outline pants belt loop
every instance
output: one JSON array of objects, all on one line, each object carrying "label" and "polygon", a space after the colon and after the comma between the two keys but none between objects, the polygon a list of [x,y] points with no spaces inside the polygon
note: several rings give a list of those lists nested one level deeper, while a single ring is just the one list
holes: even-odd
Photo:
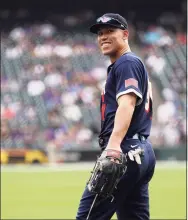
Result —
[{"label": "pants belt loop", "polygon": [[145,141],[146,139],[144,136],[140,135],[139,134],[139,138],[141,141]]}]

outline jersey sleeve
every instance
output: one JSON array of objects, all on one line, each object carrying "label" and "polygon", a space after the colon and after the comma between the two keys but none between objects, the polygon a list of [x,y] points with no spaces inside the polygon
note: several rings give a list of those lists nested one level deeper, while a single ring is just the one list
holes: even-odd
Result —
[{"label": "jersey sleeve", "polygon": [[116,81],[116,99],[117,101],[119,97],[125,94],[132,93],[133,93],[137,96],[137,100],[136,105],[140,105],[142,103],[143,95],[143,75],[142,77],[144,70],[143,72],[143,67],[141,63],[132,61],[126,61],[117,66],[115,71]]}]

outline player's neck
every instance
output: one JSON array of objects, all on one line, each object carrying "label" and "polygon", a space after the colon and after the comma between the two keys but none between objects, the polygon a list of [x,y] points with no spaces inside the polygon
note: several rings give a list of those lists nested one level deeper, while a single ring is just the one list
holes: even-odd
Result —
[{"label": "player's neck", "polygon": [[112,64],[113,63],[120,57],[124,54],[130,52],[131,52],[131,50],[128,44],[126,47],[119,51],[115,54],[113,55],[115,56],[110,56],[110,60]]}]

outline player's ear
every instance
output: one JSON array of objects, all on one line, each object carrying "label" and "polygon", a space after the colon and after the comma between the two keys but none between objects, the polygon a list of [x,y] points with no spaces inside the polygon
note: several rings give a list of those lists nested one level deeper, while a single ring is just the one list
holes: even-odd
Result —
[{"label": "player's ear", "polygon": [[128,40],[129,33],[128,30],[123,30],[123,38],[124,40]]}]

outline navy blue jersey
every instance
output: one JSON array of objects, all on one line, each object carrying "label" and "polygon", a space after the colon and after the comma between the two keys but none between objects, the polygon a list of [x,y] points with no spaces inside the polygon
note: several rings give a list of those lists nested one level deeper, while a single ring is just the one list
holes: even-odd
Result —
[{"label": "navy blue jersey", "polygon": [[[148,137],[150,134],[152,115],[152,100],[151,85],[148,78],[148,74],[142,61],[132,52],[128,52],[120,57],[115,63],[111,64],[108,68],[108,73],[107,78],[101,97],[101,131],[99,137],[109,138],[112,132],[114,126],[114,122],[116,111],[118,107],[117,99],[122,95],[127,94],[132,92],[136,94],[137,100],[135,108],[131,122],[129,128],[125,137],[132,138],[135,134],[139,134]],[[123,116],[126,117],[126,115]]]}]

